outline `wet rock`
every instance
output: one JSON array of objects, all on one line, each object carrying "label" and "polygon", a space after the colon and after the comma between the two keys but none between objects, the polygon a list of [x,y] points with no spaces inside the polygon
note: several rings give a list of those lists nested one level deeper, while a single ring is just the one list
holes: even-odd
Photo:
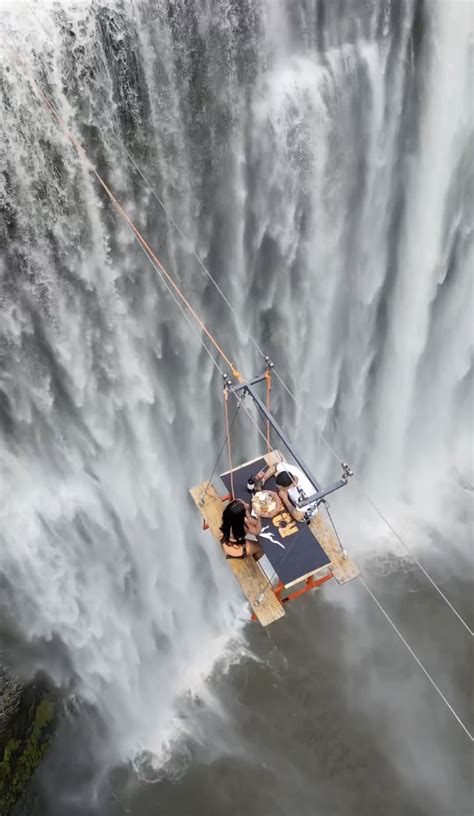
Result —
[{"label": "wet rock", "polygon": [[14,812],[22,812],[22,801],[27,793],[29,783],[46,753],[56,720],[55,702],[52,690],[44,679],[39,678],[28,684],[24,684],[0,665],[0,816],[8,816]]}]

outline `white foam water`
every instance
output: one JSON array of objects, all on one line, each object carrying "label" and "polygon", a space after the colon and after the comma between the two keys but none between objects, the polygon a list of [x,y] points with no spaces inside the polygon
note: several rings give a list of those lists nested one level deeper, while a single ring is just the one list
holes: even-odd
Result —
[{"label": "white foam water", "polygon": [[[307,452],[321,478],[340,473],[308,421],[315,420],[398,518],[401,500],[414,524],[446,522],[445,492],[462,504],[473,483],[468,442],[472,401],[472,165],[468,150],[473,128],[469,91],[473,30],[469,4],[433,2],[423,13],[415,0],[392,3],[304,3],[299,11],[285,0],[128,3],[51,2],[3,3],[0,89],[2,162],[0,181],[2,296],[1,300],[2,534],[2,607],[24,640],[61,640],[68,655],[67,669],[44,659],[55,678],[96,706],[108,725],[113,758],[126,758],[143,749],[158,755],[176,732],[176,699],[203,677],[243,626],[242,601],[213,542],[203,534],[186,489],[209,475],[223,437],[221,380],[126,228],[116,218],[88,170],[34,95],[29,73],[41,84],[126,208],[244,372],[257,371],[260,364],[249,341],[251,334],[270,353],[307,411],[305,415],[274,387],[275,411]],[[127,151],[137,160],[188,237],[183,243],[128,160]],[[236,456],[250,458],[261,448],[255,429],[241,418],[235,433]],[[189,251],[200,253],[236,308],[238,321],[227,313]],[[372,530],[370,549],[378,535],[373,519],[363,524]]]}]

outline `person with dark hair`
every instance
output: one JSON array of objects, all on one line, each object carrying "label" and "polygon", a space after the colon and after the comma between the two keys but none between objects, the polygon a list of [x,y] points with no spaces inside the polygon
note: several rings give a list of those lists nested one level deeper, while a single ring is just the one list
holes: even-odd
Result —
[{"label": "person with dark hair", "polygon": [[244,558],[252,556],[257,560],[264,554],[258,540],[258,536],[261,530],[261,519],[253,517],[250,513],[250,507],[246,502],[239,500],[232,500],[225,508],[223,512],[221,529],[222,535],[221,542],[226,558]]},{"label": "person with dark hair", "polygon": [[317,511],[317,504],[315,503],[304,505],[299,509],[298,504],[299,500],[305,500],[316,493],[317,490],[301,469],[294,465],[283,461],[275,464],[266,469],[257,473],[255,478],[261,480],[264,484],[271,476],[275,475],[275,481],[279,489],[279,495],[283,503],[290,514],[296,521],[310,521]]}]

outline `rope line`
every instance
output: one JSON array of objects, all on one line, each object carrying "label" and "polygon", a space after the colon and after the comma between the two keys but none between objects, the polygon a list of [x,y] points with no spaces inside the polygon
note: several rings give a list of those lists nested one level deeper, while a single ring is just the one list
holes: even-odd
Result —
[{"label": "rope line", "polygon": [[[270,413],[271,387],[272,387],[271,374],[270,370],[267,369],[265,372],[266,392],[266,410]],[[269,454],[271,452],[270,429],[270,422],[267,417],[266,424],[266,432],[267,450]]]},{"label": "rope line", "polygon": [[[252,415],[249,410],[245,404],[244,399],[239,396],[233,392],[236,399],[242,406],[242,407],[249,418],[254,425],[256,429],[258,434],[266,444],[267,439],[265,434],[262,430],[256,419]],[[259,407],[254,403],[254,404],[258,413],[260,411]]]},{"label": "rope line", "polygon": [[474,633],[473,631],[452,604],[442,591],[428,572],[418,560],[410,551],[401,537],[382,512],[376,505],[368,494],[363,490],[363,494],[367,500],[383,521],[395,537],[402,545],[409,556],[413,560],[441,597],[472,637]]},{"label": "rope line", "polygon": [[361,574],[359,579],[366,590],[402,641],[411,655],[423,672],[446,705],[454,717],[461,726],[472,742],[474,741],[474,737],[456,712],[430,674],[413,650],[392,619],[365,581]]},{"label": "rope line", "polygon": [[[168,219],[183,240],[188,246],[191,242],[174,218],[155,188],[147,176],[142,170],[135,160],[133,156],[123,144],[123,141],[116,132],[112,126],[111,131],[120,146],[124,151],[133,167],[148,187],[153,196],[160,206]],[[190,249],[190,254],[194,258],[213,285],[233,315],[237,322],[239,321],[239,316],[235,308],[227,297],[222,289],[201,258],[194,249]],[[321,439],[338,461],[340,463],[342,459],[335,451],[326,439],[320,428],[312,422],[312,426],[318,433]],[[36,19],[48,38],[53,41],[52,37],[27,1],[23,0],[26,6]],[[276,376],[282,385],[298,406],[296,397],[288,387],[279,373],[275,371]],[[252,334],[250,334],[250,341],[258,353],[265,359],[266,355]]]},{"label": "rope line", "polygon": [[231,497],[233,501],[235,495],[234,488],[233,469],[232,465],[231,444],[231,438],[228,417],[228,389],[227,386],[224,390],[224,407],[225,427],[227,444],[228,458],[230,474],[231,492]]},{"label": "rope line", "polygon": [[[110,130],[120,148],[123,149],[129,161],[145,183],[165,214],[168,220],[172,225],[188,247],[191,242],[174,218],[162,199],[149,179],[137,163],[133,156],[124,144],[122,139],[111,125]],[[189,252],[199,265],[216,289],[237,321],[239,321],[238,313],[199,255],[191,248]],[[54,43],[53,38],[27,0],[22,0],[27,8],[34,17],[46,35],[50,42]],[[256,349],[263,358],[265,358],[264,352],[255,339],[250,335],[251,341]]]},{"label": "rope line", "polygon": [[340,548],[343,558],[347,558],[347,554],[345,549],[343,546],[336,527],[331,514],[329,510],[328,501],[323,500],[322,504],[324,504],[325,510],[326,512],[334,532],[336,538]]},{"label": "rope line", "polygon": [[166,280],[148,253],[145,247],[134,236],[140,248],[149,260],[162,281],[167,290],[190,327],[195,334],[202,347],[209,357],[214,367],[218,370],[222,377],[224,377],[225,373],[219,365],[217,361],[204,341],[196,325],[192,320],[168,284]]},{"label": "rope line", "polygon": [[[212,480],[216,472],[217,468],[219,462],[225,447],[227,443],[227,435],[225,435],[224,439],[216,459],[215,464],[206,485],[206,487],[202,494],[200,498],[200,502],[204,502],[206,496]],[[241,403],[238,403],[234,412],[229,428],[229,432],[231,431],[236,420],[238,412],[241,406]]]},{"label": "rope line", "polygon": [[[446,596],[428,572],[408,547],[403,539],[370,496],[364,488],[361,493],[366,499],[383,522],[402,545],[410,558],[420,569],[436,591],[462,624],[470,635],[474,637],[474,632]],[[328,449],[337,460],[339,462],[344,461],[327,440],[318,426],[308,416],[307,412],[305,412],[308,419],[309,423],[318,434]],[[276,376],[286,391],[293,400],[296,406],[301,407],[304,412],[305,410],[298,402],[294,393],[290,390],[277,370],[274,369]]]},{"label": "rope line", "polygon": [[[344,461],[344,457],[339,456],[339,455],[328,441],[323,433],[319,427],[314,421],[310,421],[310,423],[313,428],[318,434],[321,440],[326,446],[329,451],[335,458],[339,464]],[[293,400],[296,406],[300,408],[300,406],[295,395],[287,385],[279,373],[275,368],[274,370],[275,374],[280,383],[284,388],[285,390]]]},{"label": "rope line", "polygon": [[[254,425],[258,433],[265,442],[266,440],[266,436],[262,431],[256,419],[252,415],[245,404],[243,399],[233,392],[237,402],[244,410]],[[275,576],[278,576],[275,569],[272,574],[268,579],[266,584],[259,594],[258,601],[260,604],[263,597]],[[293,539],[291,545],[285,552],[285,554],[280,564],[283,564],[295,543],[298,536],[304,527],[299,527],[298,532]],[[231,488],[233,494],[233,480],[231,475]],[[256,404],[257,412],[259,412],[258,406]]]},{"label": "rope line", "polygon": [[41,28],[42,28],[50,42],[54,42],[53,38],[52,37],[34,10],[31,6],[27,1],[28,0],[23,0],[24,3],[29,11],[34,17],[39,24]]},{"label": "rope line", "polygon": [[[176,221],[154,187],[125,146],[123,146],[124,151],[134,168],[148,187],[151,193],[162,209],[171,225],[172,225],[188,247],[191,241]],[[207,267],[204,262],[194,249],[190,247],[189,253],[196,261],[211,282],[235,318],[237,323],[239,322],[239,317],[235,308],[229,300],[220,286]],[[251,341],[256,349],[263,358],[265,358],[264,352],[252,336],[250,336]],[[111,128],[113,134],[118,142],[119,138],[114,129]],[[120,140],[121,147],[122,143]]]},{"label": "rope line", "polygon": [[234,376],[241,382],[242,378],[239,372],[180,289],[129,216],[98,172],[88,157],[86,152],[76,137],[67,127],[64,121],[54,106],[33,77],[31,76],[31,81],[36,91],[69,140],[80,156],[84,158],[93,174],[108,196],[117,211],[127,223],[138,241],[159,269],[183,304],[189,311],[203,332],[209,339],[219,354],[224,360]]}]

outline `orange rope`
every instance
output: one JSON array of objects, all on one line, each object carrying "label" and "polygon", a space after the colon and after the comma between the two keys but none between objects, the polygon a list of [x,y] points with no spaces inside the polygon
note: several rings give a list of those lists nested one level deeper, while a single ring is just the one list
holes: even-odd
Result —
[{"label": "orange rope", "polygon": [[[266,388],[266,407],[268,412],[270,412],[270,406],[271,384],[271,375],[270,370],[267,369],[265,372]],[[270,431],[270,422],[267,418],[266,425],[266,437],[268,452],[269,453],[271,452]]]},{"label": "orange rope", "polygon": [[233,473],[231,453],[231,438],[229,426],[228,415],[228,390],[227,386],[224,390],[224,405],[225,427],[227,443],[228,458],[229,464],[230,475],[231,489],[231,498],[234,499],[234,486]]},{"label": "orange rope", "polygon": [[76,148],[77,152],[85,158],[97,180],[108,195],[118,213],[123,217],[141,245],[165,277],[185,306],[189,310],[196,321],[230,369],[234,377],[243,383],[243,378],[186,298],[158,258],[148,243],[118,201],[89,159],[84,149],[73,133],[69,131],[65,123],[51,102],[32,76],[31,80],[39,95],[50,112],[56,120],[73,146]]}]

